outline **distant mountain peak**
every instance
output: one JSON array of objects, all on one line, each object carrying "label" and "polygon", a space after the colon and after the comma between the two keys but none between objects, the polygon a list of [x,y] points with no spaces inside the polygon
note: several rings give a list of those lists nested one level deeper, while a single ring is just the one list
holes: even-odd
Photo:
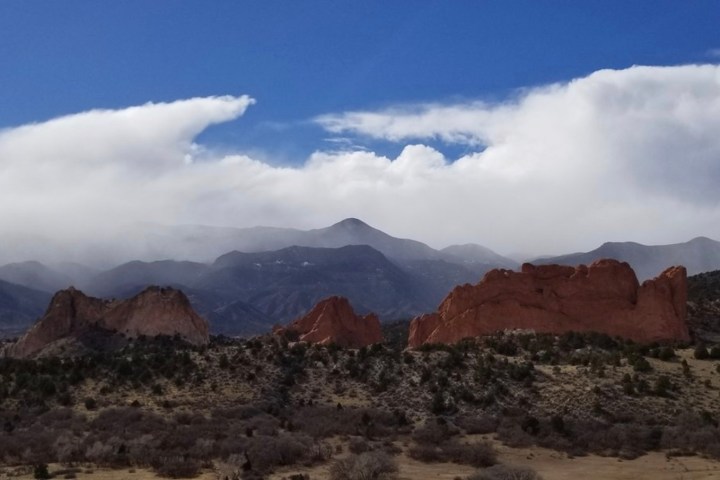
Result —
[{"label": "distant mountain peak", "polygon": [[716,243],[718,242],[710,238],[703,236],[699,236],[690,240],[688,243]]},{"label": "distant mountain peak", "polygon": [[619,241],[607,241],[602,244],[597,250],[604,248],[610,247],[625,246],[641,246],[643,247],[648,246],[637,242],[631,241],[617,242]]},{"label": "distant mountain peak", "polygon": [[366,223],[359,219],[352,217],[344,219],[337,223],[331,226],[331,228],[336,227],[357,229],[360,228],[373,228]]}]

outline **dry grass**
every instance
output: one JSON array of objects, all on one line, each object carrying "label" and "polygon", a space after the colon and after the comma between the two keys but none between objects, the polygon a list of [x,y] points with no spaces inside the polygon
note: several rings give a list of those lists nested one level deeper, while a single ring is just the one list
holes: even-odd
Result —
[{"label": "dry grass", "polygon": [[[720,478],[720,462],[699,457],[677,457],[667,458],[663,452],[654,452],[633,460],[621,460],[616,458],[591,455],[573,458],[555,451],[536,447],[515,449],[503,446],[495,441],[500,461],[505,464],[528,466],[541,474],[544,480],[614,480],[716,480]],[[464,478],[477,470],[471,467],[449,463],[421,463],[402,454],[396,457],[399,465],[398,480],[451,480],[458,477]],[[279,470],[268,478],[272,480],[279,480],[295,473],[309,474],[312,480],[329,480],[329,463],[309,468],[288,468]]]},{"label": "dry grass", "polygon": [[507,447],[499,446],[499,457],[503,463],[523,465],[533,468],[546,480],[575,480],[579,478],[587,480],[717,480],[720,476],[720,462],[699,457],[673,457],[668,459],[663,452],[653,452],[633,460],[628,460],[590,455],[584,457],[570,458],[564,454],[541,448],[512,449]]}]

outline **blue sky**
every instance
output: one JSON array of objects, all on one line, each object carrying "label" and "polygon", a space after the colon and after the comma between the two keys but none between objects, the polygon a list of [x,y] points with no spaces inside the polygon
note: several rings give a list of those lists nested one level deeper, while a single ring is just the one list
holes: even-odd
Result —
[{"label": "blue sky", "polygon": [[120,1],[0,1],[0,230],[4,243],[0,261],[36,259],[52,238],[65,257],[81,261],[84,251],[101,243],[116,248],[142,244],[142,232],[131,227],[143,222],[244,227],[263,225],[318,228],[355,216],[393,235],[418,239],[439,248],[455,243],[481,243],[501,253],[554,254],[593,249],[605,241],[636,241],[649,244],[681,242],[702,235],[720,239],[720,3],[714,1],[310,1]]},{"label": "blue sky", "polygon": [[[199,96],[250,94],[258,103],[240,120],[208,129],[200,139],[241,149],[271,151],[278,162],[302,162],[311,151],[323,147],[324,132],[305,121],[319,114],[360,109],[377,109],[391,104],[449,100],[505,98],[516,89],[573,79],[602,68],[624,68],[633,65],[671,65],[717,61],[720,47],[720,6],[714,1],[486,1],[298,2],[265,0],[260,2],[175,2],[3,1],[0,13],[0,127],[14,126],[95,108],[113,108]],[[400,146],[375,142],[371,146],[397,154]],[[455,146],[444,146],[453,155]]]}]

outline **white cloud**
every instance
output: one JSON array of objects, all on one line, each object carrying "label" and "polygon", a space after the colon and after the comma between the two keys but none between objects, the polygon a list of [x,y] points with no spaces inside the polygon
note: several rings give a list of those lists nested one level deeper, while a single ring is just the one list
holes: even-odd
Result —
[{"label": "white cloud", "polygon": [[720,199],[720,189],[716,188],[720,173],[720,144],[717,133],[720,129],[720,69],[713,65],[677,67],[635,67],[621,71],[605,70],[571,82],[529,90],[511,102],[495,105],[480,103],[444,105],[433,104],[391,109],[377,112],[351,112],[321,116],[315,120],[331,132],[339,134],[355,134],[395,141],[418,141],[440,139],[446,142],[487,147],[483,152],[469,157],[485,170],[515,178],[550,177],[565,181],[584,179],[594,183],[600,178],[612,181],[613,197],[621,187],[630,195],[640,192],[703,204],[716,205]]},{"label": "white cloud", "polygon": [[[474,241],[503,252],[564,252],[591,248],[606,240],[634,240],[649,243],[679,242],[700,234],[720,238],[720,66],[705,65],[673,67],[635,67],[618,71],[601,71],[566,83],[530,89],[508,103],[433,104],[321,116],[317,121],[348,146],[342,151],[318,151],[297,167],[279,167],[246,155],[216,155],[210,147],[193,144],[196,135],[211,124],[239,118],[253,101],[247,97],[200,98],[164,104],[151,104],[114,111],[94,111],[0,131],[0,238],[4,239],[0,261],[40,258],[41,251],[62,242],[63,254],[79,260],[98,242],[109,242],[125,252],[138,238],[125,226],[139,221],[246,226],[265,224],[307,228],[323,226],[353,215],[395,235],[416,238],[437,246]],[[393,159],[352,146],[365,135],[409,144]],[[424,143],[432,139],[466,145],[477,152],[452,160]]]}]

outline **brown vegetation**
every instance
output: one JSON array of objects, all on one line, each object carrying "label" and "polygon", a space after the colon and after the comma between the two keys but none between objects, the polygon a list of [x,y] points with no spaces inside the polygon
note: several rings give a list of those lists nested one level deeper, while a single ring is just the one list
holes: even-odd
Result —
[{"label": "brown vegetation", "polygon": [[487,469],[502,458],[490,436],[513,448],[545,447],[574,456],[597,454],[632,459],[654,450],[720,458],[718,375],[711,345],[705,345],[708,356],[681,345],[640,345],[603,335],[570,333],[563,335],[504,334],[450,345],[428,345],[406,352],[393,344],[351,349],[328,345],[291,344],[275,335],[248,340],[215,339],[207,346],[193,346],[174,338],[138,339],[120,350],[70,358],[51,357],[34,360],[0,359],[0,460],[4,465],[85,464],[116,468],[148,468],[168,477],[188,477],[225,464],[229,478],[260,478],[272,472],[315,465],[333,465],[341,459],[364,459],[385,455],[414,462],[437,462],[481,468],[483,472],[503,472],[503,468]]}]

